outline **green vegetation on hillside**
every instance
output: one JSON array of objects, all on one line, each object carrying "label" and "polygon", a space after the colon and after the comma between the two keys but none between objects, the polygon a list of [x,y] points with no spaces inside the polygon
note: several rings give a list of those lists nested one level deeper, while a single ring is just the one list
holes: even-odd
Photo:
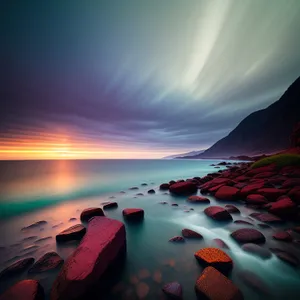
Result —
[{"label": "green vegetation on hillside", "polygon": [[252,168],[256,168],[266,166],[271,164],[275,164],[277,167],[281,168],[285,166],[300,166],[300,155],[294,154],[279,154],[277,155],[276,155],[264,158],[252,164]]}]

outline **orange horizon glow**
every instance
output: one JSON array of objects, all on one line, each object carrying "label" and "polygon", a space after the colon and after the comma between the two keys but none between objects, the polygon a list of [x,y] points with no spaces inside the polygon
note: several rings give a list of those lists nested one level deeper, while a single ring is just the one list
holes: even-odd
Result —
[{"label": "orange horizon glow", "polygon": [[9,136],[0,138],[0,160],[38,160],[61,159],[153,159],[175,154],[174,149],[151,149],[145,148],[145,145],[140,145],[137,143],[128,145],[128,144],[115,143],[102,141],[102,142],[93,141],[91,138],[86,140],[84,136],[76,135],[75,139],[65,134],[59,134],[35,132],[21,134],[11,133]]}]

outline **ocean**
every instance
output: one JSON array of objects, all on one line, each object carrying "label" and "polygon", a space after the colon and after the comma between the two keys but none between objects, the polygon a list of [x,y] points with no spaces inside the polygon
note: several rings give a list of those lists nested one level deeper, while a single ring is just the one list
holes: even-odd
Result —
[{"label": "ocean", "polygon": [[[119,208],[104,212],[109,217],[123,221],[122,210],[128,207],[136,207],[145,209],[145,220],[137,226],[128,226],[125,221],[127,236],[127,259],[118,284],[113,288],[107,299],[137,299],[141,283],[147,293],[143,299],[160,299],[162,284],[173,281],[179,281],[183,286],[184,299],[195,299],[194,284],[202,269],[194,257],[194,252],[204,247],[212,246],[212,239],[219,238],[225,241],[229,247],[226,251],[235,263],[230,278],[243,292],[245,299],[298,299],[294,295],[300,292],[300,275],[299,270],[288,265],[273,255],[270,259],[265,260],[244,252],[236,242],[230,238],[230,232],[246,226],[230,223],[217,223],[207,218],[203,212],[208,205],[197,205],[187,202],[185,197],[175,197],[158,189],[160,183],[201,176],[217,171],[211,164],[218,164],[218,160],[58,160],[54,161],[0,161],[0,271],[18,259],[28,257],[38,258],[46,252],[55,251],[66,260],[79,243],[68,243],[62,246],[55,243],[55,235],[67,228],[80,222],[79,217],[82,210],[89,207],[101,206],[101,203],[109,200],[118,202]],[[9,280],[1,282],[0,293],[18,280],[26,278],[38,278],[45,290],[48,297],[56,272],[33,275],[22,274]],[[184,227],[197,231],[203,235],[203,240],[188,240],[184,243],[176,244],[167,241],[174,236],[179,235]],[[268,241],[264,247],[280,248],[283,242],[275,241],[272,237],[273,230],[282,226],[278,224],[276,228],[265,229],[259,228]],[[254,211],[240,203],[235,203],[242,213],[232,215],[234,219],[247,220],[247,216]],[[44,226],[25,232],[21,228],[42,220],[48,221]],[[212,205],[223,206],[228,203],[217,201],[213,196],[209,196]],[[256,274],[256,279],[246,281],[244,274]],[[285,244],[285,249],[289,249],[294,253],[297,249],[292,245]],[[148,189],[155,189],[156,194],[147,194]],[[170,205],[160,205],[160,201],[166,201]],[[70,222],[69,218],[78,218],[75,222]],[[37,243],[37,239],[50,237]],[[138,187],[138,190],[130,190],[131,187]],[[177,202],[178,207],[170,206]]]}]

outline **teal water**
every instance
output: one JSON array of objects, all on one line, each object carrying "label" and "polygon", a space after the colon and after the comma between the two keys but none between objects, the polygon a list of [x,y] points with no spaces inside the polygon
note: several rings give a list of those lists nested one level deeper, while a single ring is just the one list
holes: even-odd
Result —
[{"label": "teal water", "polygon": [[[0,189],[0,218],[0,270],[18,259],[31,256],[37,258],[49,251],[56,251],[65,259],[74,251],[77,243],[70,243],[59,247],[55,242],[55,234],[77,223],[82,209],[92,206],[101,206],[101,202],[108,201],[112,196],[120,207],[106,212],[106,216],[123,221],[122,208],[139,207],[145,209],[145,218],[142,224],[135,226],[126,225],[128,253],[124,270],[118,282],[107,299],[162,299],[160,290],[163,284],[175,280],[183,285],[185,299],[196,299],[194,292],[194,284],[202,269],[194,259],[194,252],[204,247],[212,245],[213,238],[222,238],[230,248],[226,251],[234,261],[234,267],[230,277],[241,290],[247,300],[258,299],[299,299],[294,295],[300,294],[300,275],[299,270],[288,265],[273,255],[271,259],[263,260],[244,252],[229,236],[232,231],[243,226],[230,223],[219,223],[209,220],[202,212],[208,205],[194,205],[187,202],[185,197],[174,197],[157,189],[160,183],[178,179],[204,175],[217,170],[209,165],[218,161],[206,160],[93,160],[89,161],[47,161],[1,162]],[[167,242],[173,236],[180,235],[183,228],[194,229],[203,235],[205,239],[198,241],[187,241],[183,244],[175,244]],[[299,246],[276,241],[271,238],[272,234],[277,228],[261,229],[268,241],[264,247],[274,247],[287,249],[300,257]],[[48,295],[56,272],[29,277],[39,279]],[[245,283],[240,275],[245,270],[253,272],[260,278],[261,282],[250,285]],[[254,210],[244,207],[243,203],[236,203],[242,214],[233,215],[233,219],[245,219]],[[46,220],[48,224],[25,233],[19,229],[40,220]],[[21,278],[29,278],[26,273],[20,276],[0,283],[0,293]],[[212,205],[216,204],[222,206],[229,203],[219,202],[209,196]],[[40,243],[35,243],[36,240],[45,237],[52,237]],[[151,187],[157,192],[153,195],[146,194]],[[71,217],[77,218],[76,222],[68,222]],[[145,297],[141,297],[141,290],[148,293]],[[166,201],[169,205],[160,205],[159,201]],[[128,190],[136,185],[139,190]],[[171,203],[177,203],[179,207],[172,207]],[[145,196],[135,196],[142,192]],[[32,250],[31,245],[39,245]],[[187,212],[191,207],[195,210]],[[267,296],[263,291],[268,290]],[[141,183],[148,183],[143,187]],[[29,236],[33,239],[26,240]]]}]

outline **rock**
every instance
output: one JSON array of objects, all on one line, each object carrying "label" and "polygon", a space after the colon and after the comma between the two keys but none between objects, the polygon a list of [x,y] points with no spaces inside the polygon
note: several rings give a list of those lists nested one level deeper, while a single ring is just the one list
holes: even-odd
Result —
[{"label": "rock", "polygon": [[178,182],[172,185],[171,185],[169,189],[171,193],[178,195],[186,195],[196,193],[198,188],[197,189],[197,185],[192,182],[186,181],[188,182]]},{"label": "rock", "polygon": [[155,190],[154,189],[150,189],[149,191],[148,189],[148,194],[155,194]]},{"label": "rock", "polygon": [[236,206],[228,204],[229,205],[225,205],[225,209],[230,213],[240,213],[240,211]]},{"label": "rock", "polygon": [[284,231],[279,231],[274,234],[273,233],[273,238],[277,240],[288,242],[292,242],[293,238],[292,237],[288,232]]},{"label": "rock", "polygon": [[63,266],[59,274],[52,287],[51,294],[51,300],[69,300],[85,298],[84,296],[104,275],[108,268],[114,264],[120,255],[125,253],[126,249],[126,233],[124,224],[122,222],[104,217],[95,217],[89,222],[86,235],[85,235],[77,249],[69,257]]},{"label": "rock", "polygon": [[138,190],[140,188],[136,187],[133,187],[129,188],[129,190]]},{"label": "rock", "polygon": [[21,241],[25,242],[34,240],[38,238],[38,236],[30,236],[25,238]]},{"label": "rock", "polygon": [[160,190],[168,190],[170,185],[168,184],[170,183],[164,183],[160,185]]},{"label": "rock", "polygon": [[53,228],[56,228],[61,226],[62,224],[63,226],[63,222],[61,222],[55,225],[51,227]]},{"label": "rock", "polygon": [[237,242],[242,244],[247,243],[257,243],[255,244],[265,243],[266,240],[264,235],[260,232],[258,230],[250,228],[242,228],[244,229],[239,229],[231,233],[231,237],[235,239]]},{"label": "rock", "polygon": [[259,179],[261,178],[265,179],[266,178],[270,178],[275,175],[278,175],[274,172],[263,172],[258,174],[257,174],[253,177],[255,178],[259,178]]},{"label": "rock", "polygon": [[252,194],[256,194],[258,190],[264,187],[265,186],[265,182],[263,180],[262,182],[249,184],[245,186],[245,187],[241,189],[240,193],[239,193],[242,198],[246,198],[248,195]]},{"label": "rock", "polygon": [[280,249],[278,248],[270,248],[271,252],[275,254],[279,259],[287,263],[292,266],[297,267],[299,265],[299,261],[296,256],[291,253],[288,252]]},{"label": "rock", "polygon": [[204,210],[204,213],[209,217],[215,220],[220,221],[227,221],[232,220],[232,216],[228,213],[228,211],[221,207],[217,206],[210,206]]},{"label": "rock", "polygon": [[171,282],[166,284],[165,284],[162,289],[162,290],[166,295],[172,299],[178,299],[178,300],[182,299],[182,286],[177,282]]},{"label": "rock", "polygon": [[243,220],[235,220],[234,223],[237,224],[242,225],[246,225],[255,226],[253,224],[247,221]]},{"label": "rock", "polygon": [[262,247],[256,244],[251,243],[247,243],[243,245],[242,246],[241,248],[245,251],[257,256],[263,259],[267,259],[271,258],[272,254],[271,253],[269,250]]},{"label": "rock", "polygon": [[173,203],[173,204],[170,205],[172,206],[176,206],[177,208],[178,204],[177,203]]},{"label": "rock", "polygon": [[238,195],[239,189],[235,188],[236,187],[226,186],[221,186],[217,191],[215,195],[216,198],[220,200],[236,200]]},{"label": "rock", "polygon": [[163,204],[164,205],[169,204],[165,201],[161,201],[163,202],[159,202],[159,204]]},{"label": "rock", "polygon": [[294,188],[288,192],[288,195],[295,203],[300,204],[300,187],[296,187]]},{"label": "rock", "polygon": [[72,240],[79,240],[84,236],[86,232],[86,228],[82,225],[81,224],[77,224],[59,233],[56,237],[56,241],[59,242],[64,242]]},{"label": "rock", "polygon": [[188,238],[197,239],[201,239],[204,237],[201,234],[189,229],[183,229],[182,232],[183,237]]},{"label": "rock", "polygon": [[34,250],[38,248],[38,246],[36,245],[31,245],[26,247],[21,250],[20,249],[20,253],[26,253],[26,252]]},{"label": "rock", "polygon": [[108,202],[104,204],[103,207],[104,210],[108,209],[117,208],[118,206],[117,202]]},{"label": "rock", "polygon": [[268,203],[267,199],[263,196],[258,194],[252,194],[248,195],[245,201],[247,204],[262,205],[263,205]]},{"label": "rock", "polygon": [[128,209],[124,209],[122,213],[123,213],[123,217],[128,221],[138,221],[143,220],[144,216],[144,210],[139,208],[126,208]]},{"label": "rock", "polygon": [[139,299],[145,298],[148,294],[150,289],[148,285],[147,284],[143,282],[139,282],[136,287],[136,293]]},{"label": "rock", "polygon": [[284,218],[294,217],[297,213],[297,207],[295,203],[287,196],[282,196],[284,197],[280,197],[279,200],[273,203],[271,203],[271,205],[268,211],[273,214]]},{"label": "rock", "polygon": [[69,219],[69,222],[76,221],[78,219],[74,217],[73,217]]},{"label": "rock", "polygon": [[284,195],[287,191],[286,190],[282,190],[275,188],[262,188],[257,190],[257,193],[262,195],[270,201],[276,201],[279,197]]},{"label": "rock", "polygon": [[147,186],[147,183],[142,183],[141,186]]},{"label": "rock", "polygon": [[179,243],[184,242],[185,242],[185,239],[183,237],[179,236],[176,236],[172,238],[168,241],[171,242],[181,242]]},{"label": "rock", "polygon": [[169,185],[175,184],[177,182],[173,180],[172,179],[169,183]]},{"label": "rock", "polygon": [[84,210],[83,210],[80,216],[81,221],[84,222],[88,222],[92,217],[99,216],[104,216],[104,213],[102,209],[100,208],[88,208]]},{"label": "rock", "polygon": [[274,224],[281,223],[284,221],[278,217],[268,213],[252,213],[249,215],[257,220],[262,222]]},{"label": "rock", "polygon": [[21,231],[25,231],[31,229],[37,228],[39,227],[47,224],[47,221],[46,221],[42,220],[44,221],[39,221],[28,226],[22,228]]},{"label": "rock", "polygon": [[228,249],[229,249],[228,245],[222,240],[217,238],[212,240],[212,244],[219,248]]},{"label": "rock", "polygon": [[285,189],[290,189],[295,187],[299,187],[300,185],[300,178],[289,178],[291,179],[287,179],[282,185],[282,188]]},{"label": "rock", "polygon": [[193,195],[193,196],[188,197],[188,199],[187,200],[192,203],[198,203],[196,204],[201,203],[201,204],[203,203],[205,204],[210,203],[210,200],[207,198],[206,197]]},{"label": "rock", "polygon": [[254,176],[261,173],[268,172],[274,172],[276,170],[276,166],[274,165],[268,165],[266,166],[261,167],[253,169],[252,169],[246,173],[246,176]]},{"label": "rock", "polygon": [[43,289],[39,282],[35,280],[27,279],[29,280],[23,280],[18,282],[11,287],[7,290],[0,296],[0,300],[44,300],[45,298]]},{"label": "rock", "polygon": [[244,282],[246,286],[248,286],[254,290],[256,292],[265,296],[266,298],[264,299],[271,299],[269,290],[265,283],[263,282],[261,278],[256,275],[255,273],[248,271],[243,271],[238,273],[238,277]]},{"label": "rock", "polygon": [[40,273],[52,270],[59,268],[63,264],[64,260],[55,252],[48,252],[36,261],[34,265],[28,270],[28,273]]},{"label": "rock", "polygon": [[244,300],[243,296],[241,292],[233,283],[233,282],[213,267],[206,267],[200,276],[197,280],[195,286],[195,291],[198,299],[219,300]]},{"label": "rock", "polygon": [[211,266],[215,268],[223,273],[227,274],[232,268],[233,266],[233,262],[231,258],[223,251],[217,248],[203,248],[195,253],[194,255],[199,263],[204,267]]},{"label": "rock", "polygon": [[30,257],[32,258],[27,258],[19,260],[14,263],[8,267],[1,271],[0,276],[0,280],[19,274],[25,271],[28,267],[34,263],[34,258]]},{"label": "rock", "polygon": [[271,228],[271,226],[267,224],[260,223],[256,225],[260,227],[260,228],[269,229]]},{"label": "rock", "polygon": [[34,242],[36,244],[38,244],[51,239],[53,238],[50,236],[46,237],[44,237],[39,239]]},{"label": "rock", "polygon": [[[144,196],[144,194],[142,193],[137,193],[136,196]],[[117,206],[116,205],[116,207],[117,207]]]}]

